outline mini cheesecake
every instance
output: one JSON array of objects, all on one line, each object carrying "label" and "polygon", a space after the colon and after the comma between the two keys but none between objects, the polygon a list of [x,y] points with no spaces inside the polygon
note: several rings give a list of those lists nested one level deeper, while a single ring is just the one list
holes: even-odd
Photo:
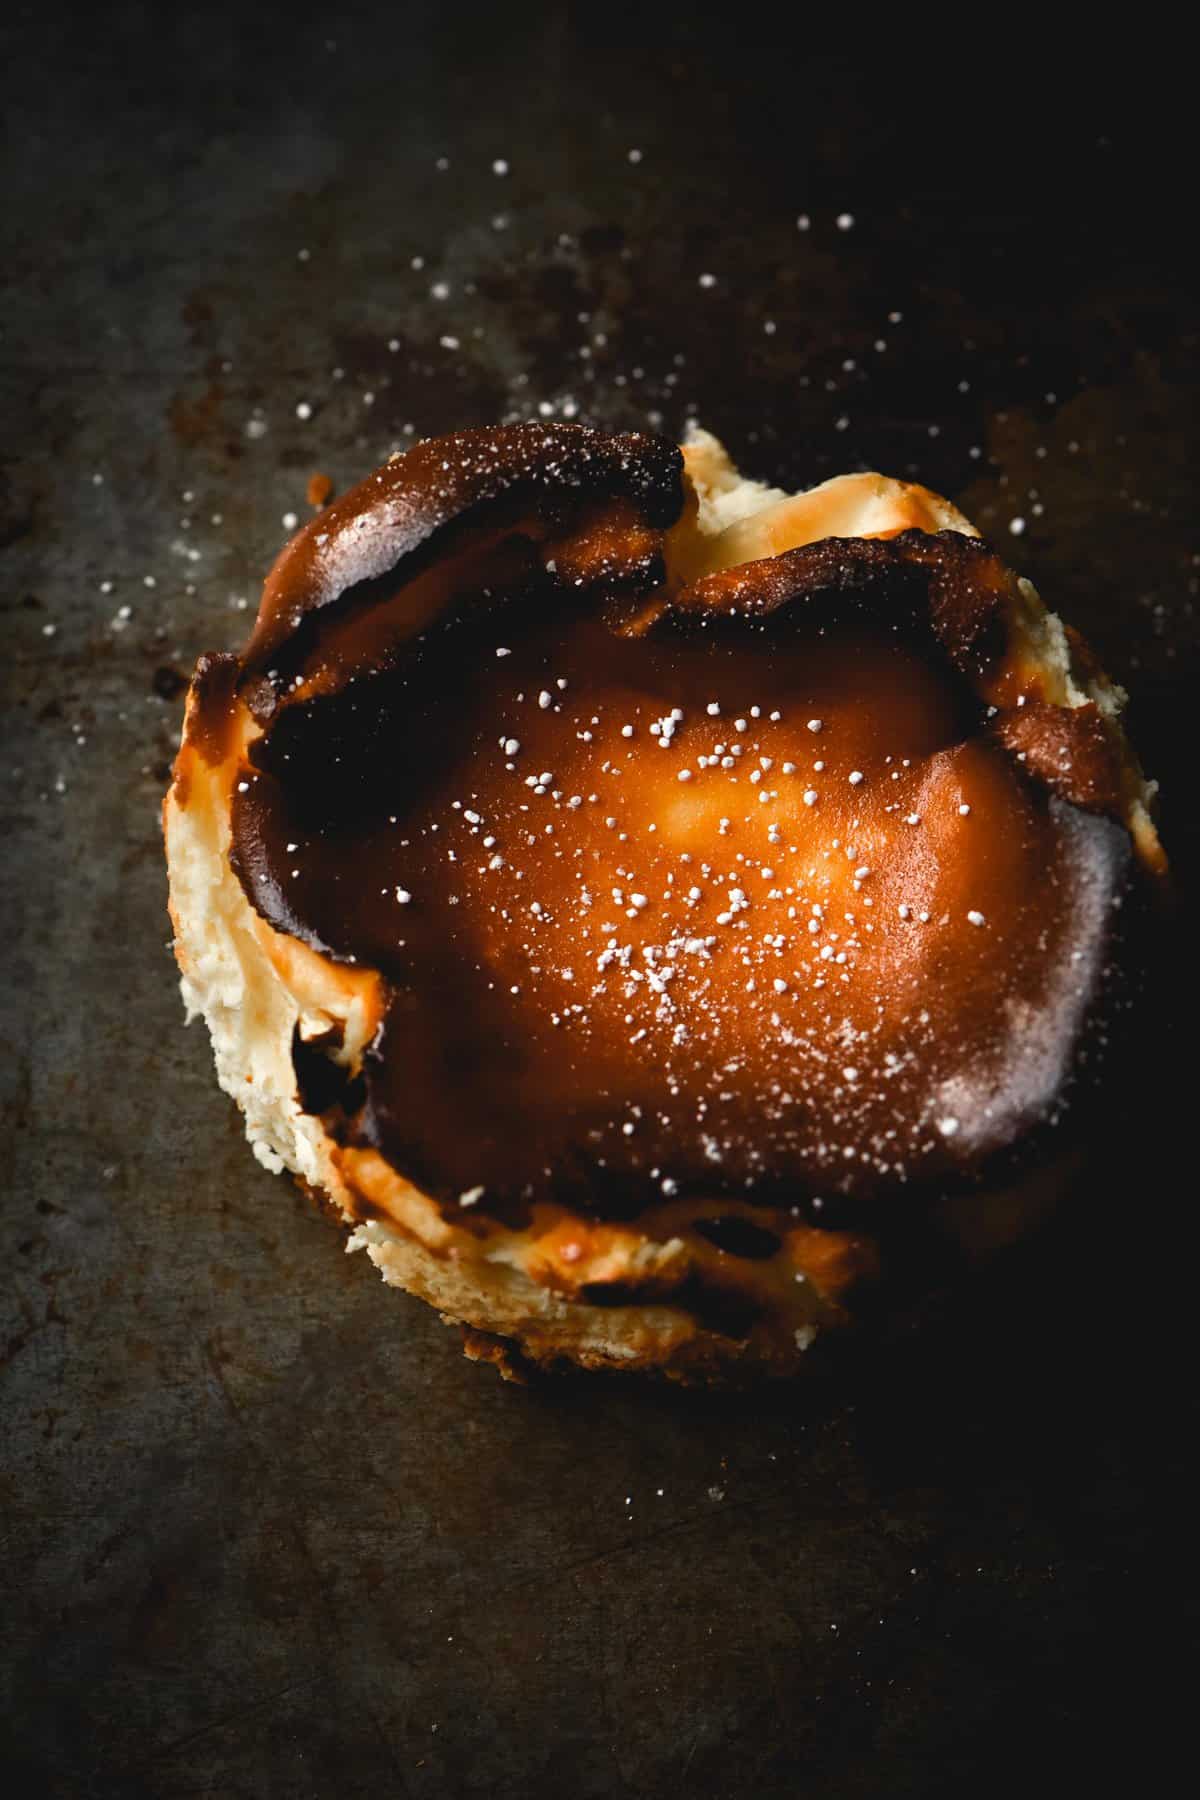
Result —
[{"label": "mini cheesecake", "polygon": [[953,1245],[1005,1242],[1040,1212],[1066,1179],[1102,1091],[1112,1026],[1135,992],[1137,904],[1164,869],[1144,779],[1117,720],[1122,697],[1071,633],[944,499],[874,474],[844,476],[795,497],[743,480],[707,434],[686,445],[568,425],[515,425],[433,439],[392,460],[298,533],[274,565],[246,651],[199,662],[165,816],[176,946],[188,1009],[208,1020],[221,1082],[240,1104],[256,1155],[326,1198],[385,1277],[470,1329],[473,1352],[706,1377],[795,1370],[815,1340],[891,1290],[904,1297]]}]

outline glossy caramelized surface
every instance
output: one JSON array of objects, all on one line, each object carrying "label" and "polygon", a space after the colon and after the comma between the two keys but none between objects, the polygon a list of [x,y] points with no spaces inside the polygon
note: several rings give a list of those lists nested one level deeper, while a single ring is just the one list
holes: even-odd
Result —
[{"label": "glossy caramelized surface", "polygon": [[629,1214],[661,1194],[736,1194],[785,1204],[888,1198],[901,1190],[974,1175],[1060,1111],[1089,1048],[1129,846],[1121,829],[1052,795],[1003,744],[996,720],[924,620],[890,601],[886,566],[867,603],[825,585],[775,612],[729,607],[723,594],[631,623],[594,596],[499,591],[449,612],[377,667],[316,661],[255,746],[234,800],[235,863],[251,901],[266,919],[341,958],[380,969],[391,996],[382,1032],[334,1127],[351,1141],[378,1145],[399,1170],[446,1203],[500,1209],[523,1198],[559,1196],[608,1214]]}]

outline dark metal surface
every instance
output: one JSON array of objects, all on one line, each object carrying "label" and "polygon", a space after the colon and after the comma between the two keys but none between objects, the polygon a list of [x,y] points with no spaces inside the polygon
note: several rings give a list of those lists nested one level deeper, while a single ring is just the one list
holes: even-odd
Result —
[{"label": "dark metal surface", "polygon": [[2,27],[11,162],[4,211],[3,757],[3,947],[5,1738],[11,1793],[108,1796],[957,1796],[1080,1785],[1119,1772],[1158,1792],[1185,1715],[1195,1596],[1179,1525],[1191,1461],[1188,1086],[1180,971],[1160,997],[1152,1100],[1125,1129],[1087,1213],[830,1388],[728,1399],[579,1379],[517,1391],[467,1363],[432,1313],[383,1287],[303,1199],[253,1164],[198,1031],[185,1036],[168,953],[157,807],[180,716],[177,672],[245,632],[261,575],[316,470],[344,485],[409,437],[549,406],[620,426],[704,419],[755,472],[789,484],[868,464],[944,488],[1084,630],[1133,693],[1136,736],[1166,786],[1166,834],[1186,877],[1195,860],[1197,308],[1173,173],[1184,164],[1159,74],[1154,119],[1139,119],[1075,64],[968,77],[736,43],[701,14],[654,38],[497,8],[201,11],[119,6],[105,15],[26,7]]}]

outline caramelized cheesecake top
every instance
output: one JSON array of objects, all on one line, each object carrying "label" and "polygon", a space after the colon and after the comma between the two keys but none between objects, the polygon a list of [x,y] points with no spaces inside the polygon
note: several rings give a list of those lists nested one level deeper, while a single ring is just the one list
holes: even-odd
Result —
[{"label": "caramelized cheesecake top", "polygon": [[1114,952],[1133,859],[1121,817],[1123,770],[1096,708],[1049,705],[1013,649],[1014,578],[983,543],[951,532],[823,541],[684,584],[671,580],[671,530],[684,509],[678,451],[660,440],[562,427],[511,427],[435,441],[388,465],[300,534],[275,566],[245,658],[212,664],[198,688],[191,729],[212,760],[229,753],[234,716],[253,715],[231,789],[231,860],[260,918],[336,963],[379,971],[387,1005],[360,1069],[306,1101],[347,1144],[368,1145],[447,1208],[507,1212],[537,1198],[562,1199],[607,1217],[630,1216],[663,1196],[734,1195],[815,1212],[978,1181],[1047,1138],[1085,1092],[1120,990]]}]

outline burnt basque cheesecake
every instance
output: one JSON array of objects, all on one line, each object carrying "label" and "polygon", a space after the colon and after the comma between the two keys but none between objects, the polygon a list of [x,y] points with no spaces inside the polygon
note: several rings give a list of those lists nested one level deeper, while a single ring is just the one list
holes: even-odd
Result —
[{"label": "burnt basque cheesecake", "polygon": [[172,916],[187,1008],[208,1020],[221,1084],[238,1100],[256,1156],[327,1199],[384,1276],[468,1327],[475,1354],[502,1340],[530,1359],[706,1375],[795,1369],[819,1334],[846,1324],[876,1292],[918,1287],[951,1245],[980,1247],[1014,1238],[1062,1185],[1085,1136],[1131,987],[1137,902],[1163,867],[1144,780],[1117,720],[1121,699],[1083,646],[950,504],[920,487],[854,473],[793,497],[742,479],[706,433],[685,444],[570,425],[521,424],[455,433],[396,456],[292,538],[271,571],[245,652],[200,658],[165,813]]}]

